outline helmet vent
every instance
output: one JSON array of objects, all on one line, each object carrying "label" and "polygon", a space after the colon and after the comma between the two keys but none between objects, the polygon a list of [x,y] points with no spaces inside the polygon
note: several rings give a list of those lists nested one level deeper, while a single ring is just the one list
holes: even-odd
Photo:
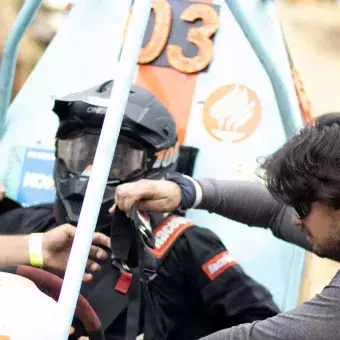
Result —
[{"label": "helmet vent", "polygon": [[170,135],[170,131],[168,126],[167,126],[163,128],[163,132],[168,136]]}]

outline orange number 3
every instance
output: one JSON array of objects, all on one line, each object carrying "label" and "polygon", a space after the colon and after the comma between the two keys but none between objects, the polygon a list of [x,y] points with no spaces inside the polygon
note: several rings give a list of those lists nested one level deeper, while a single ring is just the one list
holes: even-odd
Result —
[{"label": "orange number 3", "polygon": [[182,72],[189,73],[193,73],[201,71],[209,65],[213,57],[214,51],[214,44],[210,38],[216,33],[219,27],[219,20],[217,12],[210,6],[203,4],[193,4],[186,9],[181,15],[181,19],[189,22],[193,22],[200,18],[203,22],[203,26],[189,29],[187,40],[197,46],[198,50],[197,56],[191,58],[184,56],[183,52],[181,47],[174,45],[169,45],[167,49],[167,56],[169,64],[176,69]]}]

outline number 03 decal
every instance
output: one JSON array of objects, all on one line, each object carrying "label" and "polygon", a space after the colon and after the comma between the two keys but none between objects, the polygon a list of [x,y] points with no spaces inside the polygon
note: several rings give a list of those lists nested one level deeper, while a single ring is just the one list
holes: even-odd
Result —
[{"label": "number 03 decal", "polygon": [[153,0],[152,9],[154,12],[155,18],[153,31],[150,39],[146,46],[142,48],[138,62],[142,64],[150,63],[160,56],[164,49],[166,48],[166,55],[169,65],[178,70],[185,73],[196,73],[206,68],[210,63],[213,57],[214,51],[214,44],[211,38],[217,31],[219,27],[219,16],[215,9],[207,4],[193,4],[187,7],[181,14],[180,19],[184,21],[193,23],[197,20],[201,20],[203,24],[199,27],[193,27],[188,30],[187,40],[198,48],[198,54],[193,57],[186,57],[181,47],[176,45],[171,44],[166,47],[169,38],[172,24],[172,11],[170,3],[166,0]]}]

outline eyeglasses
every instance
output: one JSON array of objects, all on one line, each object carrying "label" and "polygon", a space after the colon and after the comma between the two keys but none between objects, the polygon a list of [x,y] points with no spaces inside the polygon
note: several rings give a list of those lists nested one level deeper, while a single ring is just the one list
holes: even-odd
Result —
[{"label": "eyeglasses", "polygon": [[301,220],[307,217],[311,211],[312,207],[311,203],[302,203],[298,205],[293,207],[294,210],[297,217]]}]

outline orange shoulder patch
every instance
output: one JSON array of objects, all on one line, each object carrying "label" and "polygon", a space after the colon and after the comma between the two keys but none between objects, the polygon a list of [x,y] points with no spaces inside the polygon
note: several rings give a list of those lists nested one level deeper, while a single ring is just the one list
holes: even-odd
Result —
[{"label": "orange shoulder patch", "polygon": [[151,249],[151,250],[157,258],[162,258],[168,249],[170,248],[177,238],[184,231],[195,224],[188,219],[178,216],[172,216],[169,218],[154,230],[155,240],[155,249]]},{"label": "orange shoulder patch", "polygon": [[215,256],[214,256],[214,257],[201,266],[202,270],[203,270],[210,280],[213,280],[228,269],[229,268],[238,264],[234,257],[226,250]]}]

